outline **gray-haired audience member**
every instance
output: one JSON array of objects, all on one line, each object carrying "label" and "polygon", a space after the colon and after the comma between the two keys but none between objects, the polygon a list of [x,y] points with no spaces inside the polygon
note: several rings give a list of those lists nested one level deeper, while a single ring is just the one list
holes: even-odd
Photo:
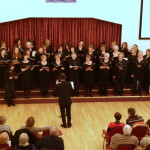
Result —
[{"label": "gray-haired audience member", "polygon": [[125,125],[123,129],[123,135],[121,134],[115,134],[113,137],[112,135],[111,142],[110,146],[114,149],[112,150],[117,150],[119,145],[124,144],[131,144],[135,146],[137,146],[139,143],[138,139],[137,138],[137,137],[131,135],[132,130],[131,126],[127,125]]}]

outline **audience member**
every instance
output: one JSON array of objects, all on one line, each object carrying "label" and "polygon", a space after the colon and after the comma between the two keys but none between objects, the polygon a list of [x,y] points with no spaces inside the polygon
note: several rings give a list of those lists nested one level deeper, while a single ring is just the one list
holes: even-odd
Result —
[{"label": "audience member", "polygon": [[12,150],[12,149],[9,143],[10,143],[9,138],[9,136],[7,132],[4,132],[0,133],[0,150]]},{"label": "audience member", "polygon": [[137,137],[131,135],[132,130],[131,126],[127,125],[125,125],[123,129],[123,135],[121,134],[115,134],[113,137],[112,135],[111,142],[110,146],[114,149],[112,150],[117,150],[118,146],[122,144],[134,144],[132,145],[137,146],[139,142],[137,138]]},{"label": "audience member", "polygon": [[126,124],[131,125],[131,126],[138,122],[144,122],[144,120],[142,116],[135,115],[136,113],[135,109],[133,108],[129,108],[128,111],[128,119],[126,120]]},{"label": "audience member", "polygon": [[41,138],[37,144],[37,149],[40,150],[45,148],[59,150],[64,150],[64,142],[62,138],[57,136],[59,135],[58,131],[58,128],[54,126],[52,128],[51,126],[50,132],[50,136],[45,136]]},{"label": "audience member", "polygon": [[45,131],[50,129],[51,127],[50,126],[40,127],[36,127],[34,126],[35,120],[33,116],[29,116],[31,117],[28,117],[26,121],[26,125],[21,127],[21,129],[27,129],[33,133],[36,134],[36,133]]},{"label": "audience member", "polygon": [[122,115],[118,112],[117,111],[114,115],[114,117],[116,121],[114,122],[110,122],[108,126],[107,131],[109,133],[113,127],[118,126],[125,126],[125,124],[120,122],[120,120],[122,117]]},{"label": "audience member", "polygon": [[28,137],[27,133],[22,133],[19,138],[19,145],[16,145],[14,149],[15,150],[35,150],[35,146],[33,144],[29,144],[29,135]]},{"label": "audience member", "polygon": [[11,129],[10,126],[5,124],[7,120],[5,116],[0,116],[0,132],[3,131],[8,131],[6,132],[11,133]]}]

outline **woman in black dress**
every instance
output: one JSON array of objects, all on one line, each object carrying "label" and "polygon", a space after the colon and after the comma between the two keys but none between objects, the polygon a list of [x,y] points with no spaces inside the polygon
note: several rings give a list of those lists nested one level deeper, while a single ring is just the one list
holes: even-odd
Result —
[{"label": "woman in black dress", "polygon": [[124,59],[124,53],[119,53],[118,58],[118,60],[114,61],[114,67],[113,74],[113,78],[115,81],[114,94],[115,96],[119,95],[123,96],[123,88],[126,75],[128,63],[127,60]]},{"label": "woman in black dress", "polygon": [[46,55],[42,55],[41,58],[41,60],[39,64],[39,75],[40,87],[41,95],[43,98],[48,97],[48,93],[49,83],[49,68],[50,70],[49,66],[50,67],[48,62],[47,61],[47,56]]},{"label": "woman in black dress", "polygon": [[0,89],[4,89],[4,74],[8,67],[9,62],[8,58],[6,54],[6,50],[3,48],[1,49],[0,50]]},{"label": "woman in black dress", "polygon": [[83,63],[84,78],[84,89],[85,87],[84,93],[85,93],[84,95],[85,97],[89,95],[90,96],[92,97],[92,87],[93,89],[95,78],[94,80],[95,74],[95,62],[94,64],[91,60],[91,56],[90,55],[86,55],[86,60],[84,64]]},{"label": "woman in black dress", "polygon": [[[15,71],[16,73],[20,73],[21,71],[21,69],[20,64],[22,60],[22,56],[20,52],[18,47],[15,46],[13,49],[11,57],[11,61],[15,66]],[[21,90],[21,74],[16,81],[16,86],[17,90]]]},{"label": "woman in black dress", "polygon": [[99,94],[100,96],[105,95],[106,97],[108,93],[107,88],[108,90],[108,83],[109,79],[110,71],[112,64],[112,63],[109,59],[109,53],[105,53],[104,56],[104,58],[99,61],[99,78],[100,76],[99,81]]},{"label": "woman in black dress", "polygon": [[131,76],[133,78],[133,82],[132,95],[135,95],[136,93],[140,95],[141,97],[142,95],[143,81],[146,68],[146,59],[143,58],[143,54],[140,50],[138,53],[138,56],[134,64],[133,64]]},{"label": "woman in black dress", "polygon": [[65,71],[65,69],[64,64],[62,60],[60,60],[60,54],[55,54],[55,61],[51,64],[52,66],[52,73],[53,83],[54,93],[54,97],[56,95],[55,91],[56,81],[58,80],[60,73]]},{"label": "woman in black dress", "polygon": [[27,55],[24,55],[23,60],[21,63],[22,78],[22,82],[24,93],[24,97],[26,98],[30,98],[30,94],[31,82],[31,78],[32,76],[31,71],[33,70],[34,66],[31,66],[31,62],[29,60]]},{"label": "woman in black dress", "polygon": [[69,80],[74,82],[74,92],[73,96],[79,96],[79,71],[81,67],[80,65],[80,61],[77,57],[77,54],[76,53],[72,53],[71,56],[72,57],[68,60],[69,72]]},{"label": "woman in black dress", "polygon": [[120,52],[124,53],[124,57],[127,58],[128,58],[129,52],[128,47],[128,43],[127,42],[123,42],[121,47]]},{"label": "woman in black dress", "polygon": [[13,103],[13,99],[16,98],[15,82],[15,81],[18,77],[18,75],[15,71],[15,67],[14,64],[10,63],[9,65],[9,69],[7,70],[6,70],[5,74],[4,78],[5,76],[5,89],[4,100],[6,100],[8,106],[10,107],[11,105],[14,106],[16,105]]}]

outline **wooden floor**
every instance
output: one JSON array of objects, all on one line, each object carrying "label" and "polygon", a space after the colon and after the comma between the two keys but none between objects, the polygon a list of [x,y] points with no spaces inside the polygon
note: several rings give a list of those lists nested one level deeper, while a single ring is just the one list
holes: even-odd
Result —
[{"label": "wooden floor", "polygon": [[122,122],[126,122],[125,121],[128,115],[127,114],[127,108],[132,107],[136,108],[137,114],[138,114],[143,116],[145,120],[149,119],[150,117],[150,102],[144,102],[140,101],[142,102],[111,102],[89,103],[74,103],[72,106],[72,124],[73,124],[72,128],[68,129],[64,129],[60,127],[61,121],[62,120],[58,117],[60,114],[58,104],[19,104],[14,107],[10,107],[10,108],[5,105],[0,105],[0,115],[6,115],[8,119],[7,120],[7,124],[11,125],[12,130],[14,131],[22,126],[28,116],[34,116],[36,119],[35,127],[36,126],[55,125],[59,127],[63,132],[62,138],[64,139],[65,145],[65,150],[102,150],[102,142],[103,140],[101,136],[101,130],[107,127],[107,126],[109,122],[114,120],[113,118],[113,114],[117,111],[118,111],[123,114]]}]

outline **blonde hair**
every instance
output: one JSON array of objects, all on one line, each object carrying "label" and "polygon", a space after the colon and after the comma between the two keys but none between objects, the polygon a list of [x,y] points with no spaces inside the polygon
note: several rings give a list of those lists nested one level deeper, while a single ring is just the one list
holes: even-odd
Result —
[{"label": "blonde hair", "polygon": [[60,58],[60,55],[59,54],[55,54],[55,60],[57,56],[58,57]]},{"label": "blonde hair", "polygon": [[19,138],[19,145],[24,146],[28,144],[29,138],[28,134],[26,133],[22,133]]},{"label": "blonde hair", "polygon": [[42,55],[41,58],[42,61],[44,57],[47,59],[47,56],[46,55]]},{"label": "blonde hair", "polygon": [[0,116],[0,125],[2,125],[6,123],[6,117],[4,116]]},{"label": "blonde hair", "polygon": [[0,134],[0,144],[6,144],[9,140],[9,136],[7,132],[4,132]]},{"label": "blonde hair", "polygon": [[35,120],[33,116],[31,116],[27,118],[26,123],[26,127],[33,127],[33,126],[35,122]]}]

